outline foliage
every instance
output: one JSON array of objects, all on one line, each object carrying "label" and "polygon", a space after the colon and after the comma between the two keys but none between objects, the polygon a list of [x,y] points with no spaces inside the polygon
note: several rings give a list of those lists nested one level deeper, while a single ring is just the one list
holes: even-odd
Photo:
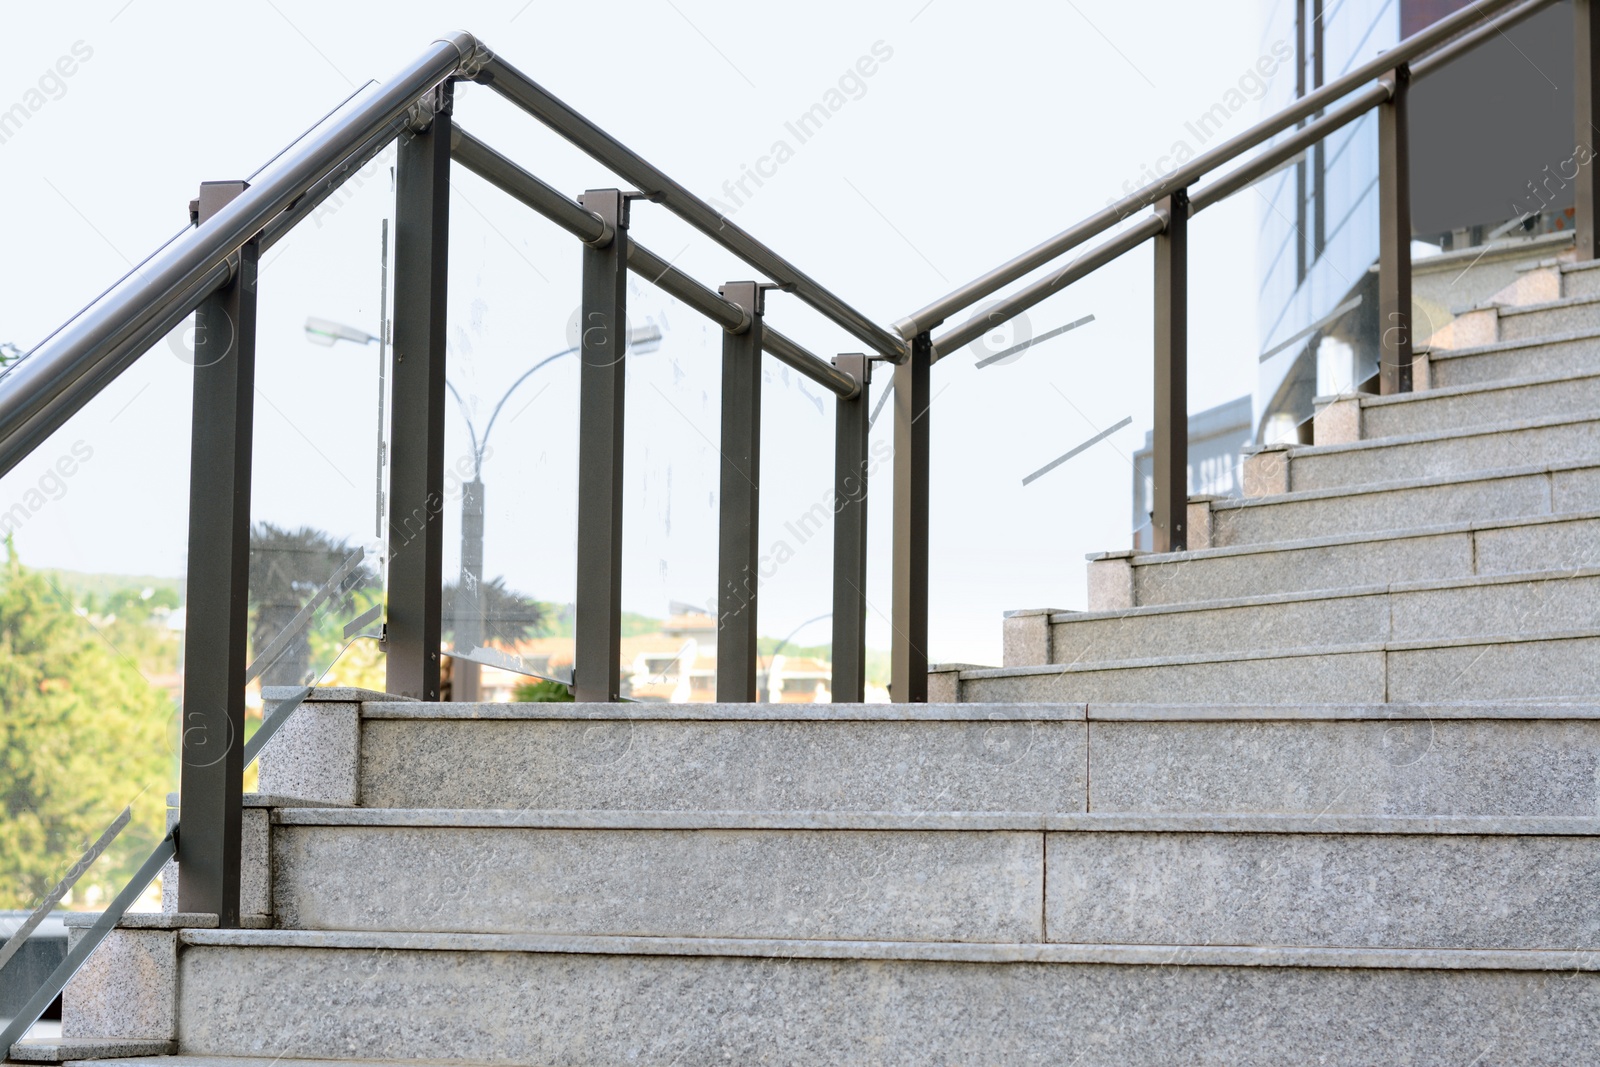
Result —
[{"label": "foliage", "polygon": [[[0,820],[0,908],[25,908],[36,904],[125,806],[133,802],[135,818],[79,883],[82,892],[109,894],[120,888],[164,832],[166,790],[174,783],[171,731],[176,722],[171,697],[143,677],[127,649],[118,649],[107,625],[97,626],[86,607],[77,612],[45,576],[21,566],[8,540],[6,565],[0,576]],[[103,621],[115,615],[118,636],[127,642],[142,611],[146,628],[155,610],[136,588],[96,606]]]},{"label": "foliage", "polygon": [[517,686],[513,694],[514,700],[520,702],[573,702],[574,698],[570,689],[564,684],[549,680],[539,680],[534,682]]}]

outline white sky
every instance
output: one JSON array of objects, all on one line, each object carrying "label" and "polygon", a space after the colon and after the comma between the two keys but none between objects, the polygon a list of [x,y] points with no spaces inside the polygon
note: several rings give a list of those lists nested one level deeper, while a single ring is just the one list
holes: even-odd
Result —
[{"label": "white sky", "polygon": [[[795,152],[734,215],[740,224],[884,325],[1100,208],[1185,133],[1184,123],[1219,101],[1263,52],[1259,0],[1189,4],[1116,0],[907,0],[789,5],[680,0],[589,5],[507,2],[358,4],[249,0],[236,4],[112,1],[0,7],[0,112],[21,101],[80,40],[93,53],[0,148],[0,339],[29,348],[182,225],[199,180],[245,177],[367,78],[385,79],[441,33],[462,27],[695,192],[728,200],[722,188],[783,138]],[[976,370],[971,352],[949,357],[934,370],[932,658],[998,664],[1003,609],[1084,606],[1084,553],[1128,545],[1132,456],[1150,423],[1150,252],[1143,248],[1031,312],[1035,334],[1092,313],[1096,320],[1005,365]],[[376,350],[308,345],[300,327],[309,314],[377,331],[379,224],[392,203],[386,161],[342,205],[273,250],[262,272],[254,516],[284,524],[311,524],[363,543],[373,535]],[[84,570],[180,576],[185,565],[189,366],[159,345],[0,486],[0,509],[28,499],[48,466],[82,440],[94,453],[15,535],[24,563]],[[719,335],[695,314],[642,282],[634,291],[631,318],[665,326],[662,349],[630,360],[624,608],[660,616],[672,599],[705,603],[715,592]],[[451,377],[483,423],[503,389],[536,360],[561,349],[579,296],[577,241],[459,168],[452,200]],[[541,599],[570,600],[574,586],[576,364],[570,359],[539,372],[505,408],[484,473],[489,504],[486,571]],[[800,543],[783,529],[829,492],[832,466],[832,400],[769,358],[764,406],[762,543],[797,550],[762,589],[761,632],[780,636],[830,609],[831,534]],[[1190,407],[1197,411],[1254,389],[1257,196],[1249,190],[1193,222]],[[459,97],[456,120],[565,192],[623,183],[482,86]],[[754,273],[652,204],[636,205],[634,236],[711,287]],[[874,485],[869,643],[889,646],[888,467]],[[786,129],[879,42],[893,53],[817,134],[802,145]],[[790,296],[772,296],[768,321],[823,356],[861,347]],[[1134,423],[1024,489],[1022,477],[1128,415]],[[463,419],[451,405],[449,462],[467,453]],[[459,524],[447,510],[446,574],[457,567]],[[1232,117],[1231,136],[1259,117],[1254,102]],[[799,643],[827,641],[825,621],[800,632]]]}]

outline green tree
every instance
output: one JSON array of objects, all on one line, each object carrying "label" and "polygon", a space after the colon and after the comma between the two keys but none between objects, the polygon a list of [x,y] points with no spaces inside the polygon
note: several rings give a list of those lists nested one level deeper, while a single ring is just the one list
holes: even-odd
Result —
[{"label": "green tree", "polygon": [[174,764],[169,738],[176,712],[168,695],[145,680],[133,662],[69,604],[42,575],[22,567],[8,539],[6,564],[0,575],[0,908],[26,908],[38,902],[126,805],[133,802],[134,820],[78,884],[82,891],[95,886],[106,895],[120,888],[164,832],[165,792],[172,784]]}]

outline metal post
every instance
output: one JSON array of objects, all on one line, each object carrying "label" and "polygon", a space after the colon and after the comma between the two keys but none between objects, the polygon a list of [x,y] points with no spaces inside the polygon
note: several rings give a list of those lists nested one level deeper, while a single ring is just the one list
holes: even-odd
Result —
[{"label": "metal post", "polygon": [[[1295,217],[1296,275],[1297,285],[1305,280],[1309,267],[1307,228],[1308,178],[1308,159],[1303,154],[1296,162],[1296,213]],[[1307,38],[1305,12],[1305,0],[1295,0],[1295,60],[1296,64],[1295,95],[1297,100],[1305,96],[1307,87]],[[1296,123],[1297,128],[1304,128],[1307,120],[1303,119]]]},{"label": "metal post", "polygon": [[717,701],[722,702],[754,702],[757,697],[757,609],[759,545],[760,424],[763,287],[754,282],[733,282],[719,288],[721,296],[745,310],[751,322],[743,333],[724,333],[722,369],[718,575]]},{"label": "metal post", "polygon": [[[230,282],[204,300],[196,311],[187,582],[188,596],[182,734],[179,911],[217,914],[221,927],[239,926],[245,687],[248,652],[248,587],[258,244],[253,240],[242,247]],[[203,183],[196,211],[201,225],[248,186],[246,182]]]},{"label": "metal post", "polygon": [[390,693],[428,700],[439,700],[442,595],[443,482],[446,375],[445,324],[447,283],[451,92],[448,81],[429,98],[430,120],[422,132],[410,130],[399,139],[396,182],[395,271],[391,417],[389,579],[386,637],[386,688]]},{"label": "metal post", "polygon": [[832,625],[832,700],[837,703],[865,700],[865,627],[867,604],[865,593],[868,512],[870,361],[866,355],[852,354],[834,358],[834,365],[856,377],[863,387],[854,399],[836,401],[836,421]]},{"label": "metal post", "polygon": [[[453,645],[457,652],[468,654],[481,643],[484,635],[484,604],[482,590],[483,566],[483,540],[485,505],[484,486],[481,480],[475,479],[462,485],[461,518],[461,562],[456,595]],[[452,661],[452,702],[478,702],[481,698],[481,669],[479,663],[458,657]]]},{"label": "metal post", "polygon": [[924,703],[927,699],[927,667],[929,551],[929,412],[933,340],[927,332],[915,336],[909,357],[894,369],[894,440],[891,679],[890,700],[901,703]]},{"label": "metal post", "polygon": [[1575,110],[1575,219],[1577,259],[1581,261],[1596,259],[1595,227],[1600,220],[1600,184],[1595,181],[1594,169],[1600,162],[1595,159],[1596,124],[1600,119],[1600,26],[1594,7],[1595,0],[1574,0],[1574,37],[1575,47],[1574,80],[1576,89]]},{"label": "metal post", "polygon": [[1187,406],[1187,240],[1188,196],[1182,189],[1159,202],[1156,210],[1165,220],[1165,230],[1155,237],[1154,322],[1154,403],[1153,440],[1152,545],[1155,553],[1185,551],[1188,489]]},{"label": "metal post", "polygon": [[1409,68],[1403,64],[1383,79],[1391,88],[1391,100],[1379,106],[1379,210],[1380,214],[1379,285],[1379,318],[1380,394],[1411,392],[1412,378],[1410,219],[1409,149],[1407,111]]},{"label": "metal post", "polygon": [[[1326,245],[1326,157],[1327,139],[1320,139],[1312,148],[1312,177],[1311,181],[1313,204],[1311,259],[1313,263],[1322,256]],[[1325,24],[1323,0],[1312,0],[1311,31],[1312,89],[1321,89],[1324,83],[1325,51],[1324,29]],[[1314,117],[1320,119],[1324,114],[1319,110]]]},{"label": "metal post", "polygon": [[620,628],[625,380],[628,197],[615,188],[589,191],[579,198],[583,206],[605,220],[608,235],[602,245],[586,245],[582,254],[582,301],[580,331],[579,487],[574,677],[574,694],[576,701],[614,702],[620,695]]}]

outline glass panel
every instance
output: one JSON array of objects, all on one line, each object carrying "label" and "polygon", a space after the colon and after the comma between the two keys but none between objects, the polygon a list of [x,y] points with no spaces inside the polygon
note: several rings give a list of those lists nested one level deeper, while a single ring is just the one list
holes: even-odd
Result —
[{"label": "glass panel", "polygon": [[[184,642],[191,368],[182,329],[131,367],[0,481],[0,527],[6,539],[0,566],[0,865],[0,1030],[5,1027],[67,954],[65,921],[73,913],[103,910],[165,834],[168,794],[177,787],[177,734]],[[34,1037],[59,1031],[59,1006],[32,1027]],[[159,882],[138,899],[137,910],[160,910]]]},{"label": "glass panel", "polygon": [[385,558],[382,510],[388,350],[387,329],[393,244],[393,146],[356,173],[305,221],[263,256],[259,279],[257,368],[250,568],[251,654],[247,728],[252,734],[263,716],[311,686],[350,686],[383,691],[384,663],[377,639],[381,634]]},{"label": "glass panel", "polygon": [[[442,624],[446,699],[502,701],[521,698],[566,699],[566,686],[541,680],[571,678],[573,602],[576,584],[578,316],[582,246],[566,232],[460,166],[452,174],[449,296],[447,338],[450,395],[446,417]],[[474,88],[466,94],[468,102],[485,94]]]}]

